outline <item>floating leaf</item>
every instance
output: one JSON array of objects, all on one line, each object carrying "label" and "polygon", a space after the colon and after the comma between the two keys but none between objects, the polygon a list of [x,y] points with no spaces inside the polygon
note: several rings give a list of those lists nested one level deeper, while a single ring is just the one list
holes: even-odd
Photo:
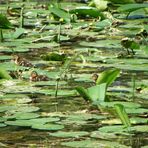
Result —
[{"label": "floating leaf", "polygon": [[121,0],[123,1],[115,0],[108,0],[106,1],[111,1],[113,3],[118,4],[122,4],[131,3],[135,3],[135,1],[133,0]]},{"label": "floating leaf", "polygon": [[57,137],[61,137],[66,138],[70,137],[77,138],[88,135],[90,133],[83,131],[77,131],[79,132],[73,131],[75,132],[69,131],[70,132],[57,131],[59,132],[51,133],[49,135]]},{"label": "floating leaf", "polygon": [[111,102],[100,102],[99,104],[103,107],[109,107],[107,108],[112,107],[113,108],[115,104],[121,104],[126,108],[130,108],[128,109],[133,108],[135,108],[136,109],[140,107],[141,105],[137,103],[129,102],[117,101],[113,101]]},{"label": "floating leaf", "polygon": [[91,133],[91,137],[95,138],[104,139],[108,140],[109,139],[113,138],[114,139],[118,137],[118,136],[114,134],[116,133],[106,133],[98,131],[94,131]]},{"label": "floating leaf", "polygon": [[[113,125],[111,126],[104,126],[98,129],[100,132],[111,133],[120,133],[121,134],[128,131],[127,127],[126,129],[125,126],[121,125]],[[130,132],[132,130],[130,127]]]},{"label": "floating leaf", "polygon": [[105,29],[106,27],[110,27],[112,24],[112,23],[109,19],[105,19],[105,20],[97,22],[96,23],[95,27],[93,28],[95,31],[99,31]]},{"label": "floating leaf", "polygon": [[15,115],[16,119],[31,119],[39,117],[40,115],[36,113],[25,113],[21,112],[23,113],[20,112]]},{"label": "floating leaf", "polygon": [[50,131],[60,130],[64,128],[64,126],[63,125],[53,124],[36,124],[32,126],[33,129],[46,130],[52,130]]},{"label": "floating leaf", "polygon": [[24,34],[26,30],[22,28],[17,28],[13,34],[12,36],[14,39],[18,39],[19,38]]},{"label": "floating leaf", "polygon": [[128,4],[120,6],[118,9],[119,12],[130,12],[140,9],[144,8],[148,8],[148,4],[144,3],[146,4]]},{"label": "floating leaf", "polygon": [[99,140],[82,140],[80,141],[65,142],[60,143],[62,144],[61,145],[70,147],[79,148],[93,148],[91,147],[96,148],[100,147],[104,148],[106,147],[113,148],[117,147],[124,148],[128,148],[128,146],[121,145],[121,144],[117,142],[106,141],[104,140],[105,141],[101,140],[97,141]]},{"label": "floating leaf", "polygon": [[17,120],[13,121],[6,121],[5,124],[9,125],[18,126],[22,126],[27,127],[32,125],[30,124],[32,123],[28,122],[28,120]]},{"label": "floating leaf", "polygon": [[3,127],[8,126],[6,124],[0,123],[0,128]]},{"label": "floating leaf", "polygon": [[49,117],[45,118],[46,117],[42,118],[30,119],[29,122],[31,122],[33,124],[38,124],[36,123],[40,124],[44,124],[50,122],[55,122],[60,120],[61,119],[57,117],[53,118],[55,117]]}]

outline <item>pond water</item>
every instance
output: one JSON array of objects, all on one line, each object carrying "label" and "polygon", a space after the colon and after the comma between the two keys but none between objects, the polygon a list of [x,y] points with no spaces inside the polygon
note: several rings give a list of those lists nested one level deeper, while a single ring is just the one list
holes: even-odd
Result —
[{"label": "pond water", "polygon": [[[145,148],[148,144],[147,140],[148,134],[147,120],[148,92],[148,65],[147,44],[148,38],[141,38],[140,45],[140,49],[135,49],[135,55],[127,55],[127,51],[121,45],[121,40],[126,37],[135,38],[136,34],[143,29],[148,31],[147,22],[147,18],[139,19],[125,19],[126,15],[121,13],[115,13],[113,18],[105,18],[106,22],[111,24],[99,26],[98,19],[89,19],[79,18],[73,23],[59,23],[59,19],[51,20],[51,15],[50,11],[45,9],[43,4],[32,1],[24,2],[24,25],[23,29],[19,29],[20,21],[20,17],[16,14],[13,15],[14,10],[7,14],[9,21],[18,29],[3,30],[4,42],[0,42],[0,70],[6,70],[12,77],[12,79],[0,79],[0,147],[29,148],[48,148],[84,147],[95,148],[102,147],[122,147]],[[120,69],[120,74],[114,82],[108,87],[106,96],[110,101],[97,104],[85,101],[76,91],[76,87],[80,86],[86,88],[88,88],[96,85],[92,78],[93,73],[101,74],[101,72],[113,68]],[[114,112],[113,103],[123,104],[128,115],[131,123],[130,129],[124,128],[119,118]],[[32,82],[29,80],[32,71],[36,71],[40,75],[48,76],[49,81],[42,81]],[[13,59],[14,55],[19,55],[25,61],[31,62],[34,66],[30,68],[15,63]],[[6,13],[7,5],[13,8],[20,7],[22,2],[15,1],[8,4],[1,4],[0,9],[2,13]],[[73,9],[77,6],[88,5],[83,3],[61,3],[61,7],[65,9]],[[50,58],[51,53],[55,53],[59,55],[64,55],[61,61],[57,61]],[[117,17],[122,24],[113,26],[110,20],[116,21]],[[141,9],[139,12],[146,15]],[[18,8],[18,13],[20,13],[20,8]],[[133,15],[137,15],[136,11]]]}]

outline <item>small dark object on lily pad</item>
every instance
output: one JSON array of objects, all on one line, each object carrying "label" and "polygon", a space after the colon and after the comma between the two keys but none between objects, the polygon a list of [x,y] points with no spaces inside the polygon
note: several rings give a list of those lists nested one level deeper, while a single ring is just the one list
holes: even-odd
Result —
[{"label": "small dark object on lily pad", "polygon": [[20,66],[30,67],[34,67],[34,65],[25,59],[17,55],[15,55],[14,54],[13,59],[15,63],[16,64]]},{"label": "small dark object on lily pad", "polygon": [[35,71],[33,71],[31,72],[30,81],[35,81],[33,82],[40,81],[48,81],[50,79],[45,75],[40,75]]},{"label": "small dark object on lily pad", "polygon": [[99,76],[97,75],[99,74],[94,73],[92,76],[93,82],[94,80],[95,84]]},{"label": "small dark object on lily pad", "polygon": [[[127,37],[125,39],[124,37],[121,41],[122,48],[123,47],[128,51],[126,52],[130,55],[132,52],[133,55],[136,53],[132,50],[135,49],[139,49],[140,48],[139,44],[134,41],[134,40]],[[131,50],[131,53],[130,53],[129,48]]]},{"label": "small dark object on lily pad", "polygon": [[136,36],[140,36],[146,38],[148,37],[148,33],[147,30],[143,29],[141,31],[136,34]]}]

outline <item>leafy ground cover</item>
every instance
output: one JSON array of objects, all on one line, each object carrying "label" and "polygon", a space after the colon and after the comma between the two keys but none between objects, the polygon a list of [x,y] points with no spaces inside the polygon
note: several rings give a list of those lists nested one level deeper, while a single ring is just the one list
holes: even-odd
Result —
[{"label": "leafy ground cover", "polygon": [[121,2],[114,0],[108,1],[98,0],[94,0],[86,2],[74,1],[67,2],[43,1],[33,1],[12,1],[8,2],[2,1],[0,7],[0,106],[0,147],[83,147],[97,147],[107,147],[111,148],[120,147],[147,147],[147,143],[148,129],[147,125],[148,87],[148,24],[148,3],[145,1],[138,3],[133,0],[125,0]]}]

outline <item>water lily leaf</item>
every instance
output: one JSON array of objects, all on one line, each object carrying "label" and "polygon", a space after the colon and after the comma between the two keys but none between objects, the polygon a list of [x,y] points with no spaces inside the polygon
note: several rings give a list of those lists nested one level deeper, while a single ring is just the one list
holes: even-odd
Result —
[{"label": "water lily leaf", "polygon": [[111,1],[113,3],[118,4],[122,4],[131,3],[135,3],[135,1],[133,0],[121,0],[123,1],[115,0],[108,0],[106,1]]},{"label": "water lily leaf", "polygon": [[39,117],[40,115],[36,113],[28,113],[20,112],[14,115],[16,119],[20,119],[18,120],[25,119],[31,119]]},{"label": "water lily leaf", "polygon": [[113,49],[117,49],[121,48],[120,41],[118,40],[113,40],[109,39],[111,40],[101,40],[93,42],[89,42],[83,41],[79,43],[80,45],[88,48],[89,47],[98,48]]},{"label": "water lily leaf", "polygon": [[140,114],[147,113],[148,111],[148,109],[142,108],[135,108],[137,109],[133,108],[127,108],[125,109],[128,114]]},{"label": "water lily leaf", "polygon": [[99,31],[105,29],[103,28],[109,27],[113,24],[112,23],[109,19],[105,19],[105,20],[97,22],[95,27],[93,28],[95,31]]},{"label": "water lily leaf", "polygon": [[[104,126],[98,129],[100,132],[111,133],[121,133],[128,132],[129,130],[128,128],[124,128],[126,127],[122,125],[114,125],[110,126]],[[130,131],[131,131],[132,130],[130,127]]]},{"label": "water lily leaf", "polygon": [[50,5],[48,8],[50,12],[59,17],[60,18],[64,19],[66,22],[70,22],[70,17],[69,13],[64,10],[53,5]]},{"label": "water lily leaf", "polygon": [[95,119],[99,120],[107,118],[105,116],[92,114],[86,113],[74,113],[76,114],[72,114],[68,116],[67,115],[67,119],[74,120],[78,120],[81,121],[79,120],[83,121],[86,120]]},{"label": "water lily leaf", "polygon": [[148,126],[146,125],[138,125],[130,128],[133,130],[136,130],[138,132],[148,132]]},{"label": "water lily leaf", "polygon": [[131,125],[130,119],[129,118],[123,105],[121,104],[115,104],[114,107],[117,113],[123,124],[124,125],[126,126],[124,127],[130,127]]},{"label": "water lily leaf", "polygon": [[0,15],[0,28],[5,29],[11,29],[12,27],[11,23],[9,21],[5,15],[1,14]]},{"label": "water lily leaf", "polygon": [[102,21],[104,18],[105,20],[105,17],[102,12],[97,9],[97,8],[86,6],[80,6],[82,7],[77,7],[74,9],[70,10],[70,13],[74,13],[75,14],[79,17],[81,17],[85,18],[86,16],[89,17],[97,18],[100,17]]},{"label": "water lily leaf", "polygon": [[[32,86],[55,86],[57,82],[55,81],[41,81],[33,83],[32,82]],[[64,81],[60,81],[59,84],[59,86],[64,85],[66,85],[68,83]]]},{"label": "water lily leaf", "polygon": [[125,4],[127,5],[123,5],[118,8],[118,11],[121,12],[130,12],[140,9],[144,8],[148,8],[148,4]]},{"label": "water lily leaf", "polygon": [[18,108],[16,106],[8,105],[3,105],[1,106],[0,107],[0,112],[4,112],[10,110],[8,111]]},{"label": "water lily leaf", "polygon": [[80,141],[65,142],[60,143],[62,144],[61,145],[70,147],[79,148],[93,148],[91,147],[96,148],[100,147],[104,148],[106,147],[113,148],[117,147],[124,148],[128,148],[128,146],[126,146],[122,145],[117,142],[114,142],[99,140],[100,141],[96,140],[82,140]]},{"label": "water lily leaf", "polygon": [[0,61],[7,60],[8,60],[12,59],[12,56],[2,55],[0,57]]},{"label": "water lily leaf", "polygon": [[[146,118],[134,117],[130,118],[131,125],[132,124],[142,124],[140,123],[144,124],[145,122],[145,125],[148,121]],[[115,124],[113,125],[118,124],[122,124],[120,119],[118,119],[114,118],[116,119],[102,120],[101,123],[103,124],[107,124],[112,125]]]},{"label": "water lily leaf", "polygon": [[50,122],[55,122],[60,120],[60,118],[56,117],[49,117],[45,118],[46,117],[42,118],[31,119],[28,121],[32,123],[32,125],[35,124],[44,124]]},{"label": "water lily leaf", "polygon": [[119,75],[120,71],[119,69],[108,69],[110,70],[103,71],[99,76],[96,82],[96,84],[107,83],[107,86],[111,85],[118,75]]},{"label": "water lily leaf", "polygon": [[59,122],[57,123],[64,125],[73,125],[71,124],[78,125],[86,125],[87,123],[87,121],[80,120],[69,118],[66,119]]},{"label": "water lily leaf", "polygon": [[2,122],[6,121],[6,119],[2,117],[0,117],[0,122]]},{"label": "water lily leaf", "polygon": [[90,136],[94,138],[104,139],[108,140],[109,139],[114,139],[118,137],[115,133],[106,133],[98,131],[93,131]]},{"label": "water lily leaf", "polygon": [[53,133],[49,133],[49,135],[56,137],[61,137],[66,138],[70,137],[77,138],[84,136],[89,135],[89,133],[84,131],[80,131],[76,132],[77,131],[72,132],[72,131],[67,132],[61,131],[60,131]]},{"label": "water lily leaf", "polygon": [[24,34],[26,30],[23,28],[17,28],[13,34],[12,36],[14,39],[18,39],[19,38]]},{"label": "water lily leaf", "polygon": [[5,124],[8,125],[18,126],[22,126],[26,127],[31,126],[30,122],[27,121],[29,120],[16,120],[14,121],[6,121]]},{"label": "water lily leaf", "polygon": [[40,108],[35,106],[31,106],[27,105],[29,106],[22,106],[16,110],[19,112],[28,113],[26,112],[30,113],[28,112],[34,112],[39,110]]},{"label": "water lily leaf", "polygon": [[0,123],[0,128],[3,127],[8,126],[6,124],[2,123]]},{"label": "water lily leaf", "polygon": [[117,101],[114,101],[110,102],[100,102],[99,104],[103,107],[112,107],[113,108],[115,104],[121,104],[126,108],[132,109],[133,108],[137,109],[137,108],[141,107],[141,105],[137,103],[129,102]]},{"label": "water lily leaf", "polygon": [[60,130],[64,128],[64,126],[63,125],[53,124],[36,124],[32,126],[33,129],[46,130],[52,130],[50,131]]},{"label": "water lily leaf", "polygon": [[2,68],[0,68],[0,79],[5,79],[9,80],[12,79],[12,78],[6,70]]}]

